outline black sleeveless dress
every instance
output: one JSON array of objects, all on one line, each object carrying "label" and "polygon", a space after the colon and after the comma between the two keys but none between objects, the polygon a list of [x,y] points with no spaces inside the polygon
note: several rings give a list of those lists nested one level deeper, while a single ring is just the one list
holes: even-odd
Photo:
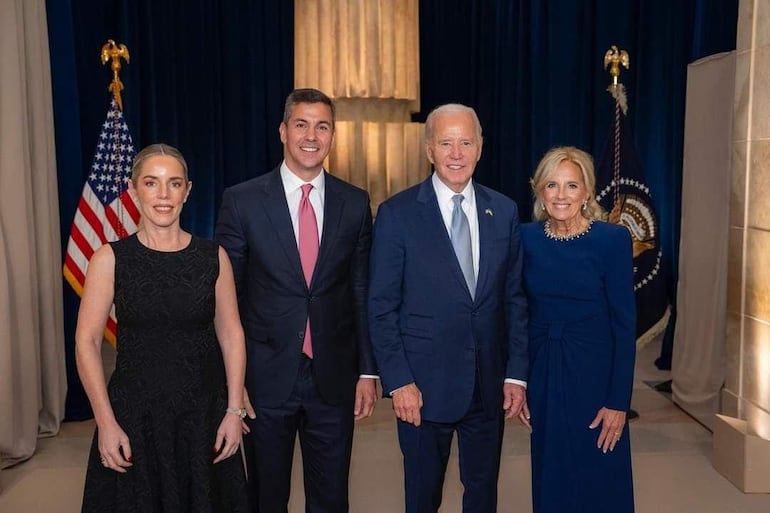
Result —
[{"label": "black sleeveless dress", "polygon": [[101,465],[96,432],[91,448],[83,498],[82,512],[201,513],[238,512],[247,510],[246,484],[240,452],[215,466],[213,449],[217,429],[227,406],[226,380],[222,356],[214,331],[215,285],[219,272],[218,247],[214,242],[194,237],[186,248],[176,252],[158,252],[143,246],[135,235],[111,244],[115,255],[115,306],[118,323],[116,368],[108,385],[108,392],[117,421],[129,438],[133,455],[133,466],[123,475]]}]

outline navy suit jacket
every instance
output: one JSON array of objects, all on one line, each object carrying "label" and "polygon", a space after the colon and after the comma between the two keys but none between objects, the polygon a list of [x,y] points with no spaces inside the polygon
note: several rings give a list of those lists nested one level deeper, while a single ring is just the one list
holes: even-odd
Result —
[{"label": "navy suit jacket", "polygon": [[370,334],[385,394],[414,381],[423,395],[422,419],[437,422],[456,422],[468,412],[477,378],[485,412],[489,416],[499,415],[502,410],[502,390],[505,377],[527,380],[527,308],[521,280],[522,261],[517,206],[512,200],[488,188],[474,184],[479,226],[480,259],[475,300],[471,297],[440,212],[432,183],[429,179],[391,198],[380,206],[375,224],[370,269],[369,314]]},{"label": "navy suit jacket", "polygon": [[258,406],[278,407],[289,397],[297,377],[306,322],[310,318],[314,357],[313,372],[321,396],[331,404],[353,403],[356,383],[361,374],[377,374],[368,333],[366,303],[372,220],[368,193],[327,173],[325,177],[324,218],[318,258],[310,286],[305,282],[279,167],[269,173],[225,190],[214,237],[227,251],[233,266],[240,311],[247,342],[247,367],[246,384],[252,402]]}]

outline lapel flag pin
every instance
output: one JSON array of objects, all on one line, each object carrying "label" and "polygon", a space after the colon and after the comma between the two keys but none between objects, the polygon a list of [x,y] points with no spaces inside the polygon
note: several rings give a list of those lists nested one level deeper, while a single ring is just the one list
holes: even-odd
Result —
[{"label": "lapel flag pin", "polygon": [[485,214],[491,217],[493,216],[493,213],[491,209],[487,208],[486,210],[485,208]]}]

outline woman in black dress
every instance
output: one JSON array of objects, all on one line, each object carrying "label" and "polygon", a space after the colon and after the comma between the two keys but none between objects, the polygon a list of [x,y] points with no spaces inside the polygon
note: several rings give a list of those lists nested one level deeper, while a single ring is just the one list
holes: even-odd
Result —
[{"label": "woman in black dress", "polygon": [[[77,368],[93,409],[97,425],[88,465],[82,512],[230,512],[247,510],[245,480],[239,448],[244,429],[243,388],[245,368],[245,341],[239,318],[232,268],[224,250],[211,241],[195,237],[181,229],[178,218],[192,187],[182,153],[166,144],[154,144],[141,151],[134,160],[129,188],[143,218],[137,234],[101,247],[90,261],[79,313],[76,335]],[[118,323],[116,369],[106,386],[100,350],[103,332],[113,302]]]}]

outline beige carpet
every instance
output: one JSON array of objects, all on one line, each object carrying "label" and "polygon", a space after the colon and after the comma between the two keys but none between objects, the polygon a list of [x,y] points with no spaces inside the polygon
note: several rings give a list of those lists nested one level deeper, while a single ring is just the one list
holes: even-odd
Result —
[{"label": "beige carpet", "polygon": [[[669,378],[668,373],[657,371],[652,363],[657,354],[659,344],[648,344],[639,354],[632,406],[639,411],[641,418],[631,424],[636,513],[766,513],[770,511],[770,495],[744,495],[711,467],[711,434],[674,405],[664,396],[645,385],[643,381],[661,381]],[[85,465],[94,423],[89,422],[66,423],[58,437],[40,440],[37,454],[30,460],[0,473],[0,513],[74,513],[79,511]],[[380,400],[373,417],[357,425],[351,472],[351,512],[390,513],[403,511],[403,476],[390,401]],[[515,422],[510,422],[506,428],[499,485],[499,512],[527,513],[531,511],[528,434]],[[442,513],[461,512],[461,491],[455,449],[448,468]],[[289,513],[301,513],[304,509],[300,460],[296,456]]]}]

